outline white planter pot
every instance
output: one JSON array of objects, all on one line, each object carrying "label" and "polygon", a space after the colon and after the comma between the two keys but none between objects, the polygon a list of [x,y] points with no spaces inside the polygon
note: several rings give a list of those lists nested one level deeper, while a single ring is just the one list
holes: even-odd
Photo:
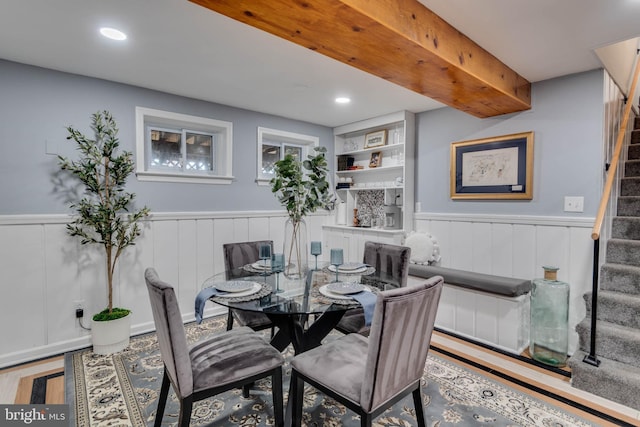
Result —
[{"label": "white planter pot", "polygon": [[107,321],[96,321],[92,320],[91,327],[92,334],[93,352],[102,355],[106,355],[118,352],[123,350],[129,345],[130,333],[131,313],[123,318]]}]

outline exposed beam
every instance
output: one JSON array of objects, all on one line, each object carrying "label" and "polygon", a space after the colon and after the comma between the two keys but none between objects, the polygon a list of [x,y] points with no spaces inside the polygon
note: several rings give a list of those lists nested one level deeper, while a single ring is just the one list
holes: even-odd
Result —
[{"label": "exposed beam", "polygon": [[475,116],[484,118],[530,109],[530,83],[511,69],[416,0],[189,0],[207,8],[345,63]]}]

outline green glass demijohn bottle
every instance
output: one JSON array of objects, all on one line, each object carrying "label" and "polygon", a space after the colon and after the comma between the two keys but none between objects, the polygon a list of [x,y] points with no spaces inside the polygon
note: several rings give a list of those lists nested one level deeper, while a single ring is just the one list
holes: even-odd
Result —
[{"label": "green glass demijohn bottle", "polygon": [[568,283],[557,280],[557,267],[543,266],[544,272],[544,278],[533,279],[530,301],[530,355],[536,360],[545,364],[557,367],[562,367],[566,365],[568,349],[568,328],[569,296],[570,288]]}]

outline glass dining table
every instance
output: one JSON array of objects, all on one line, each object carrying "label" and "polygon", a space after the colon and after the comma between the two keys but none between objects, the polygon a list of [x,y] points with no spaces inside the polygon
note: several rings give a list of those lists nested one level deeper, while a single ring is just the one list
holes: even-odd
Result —
[{"label": "glass dining table", "polygon": [[379,273],[372,267],[359,263],[350,263],[336,273],[335,266],[325,265],[316,270],[311,268],[301,279],[289,279],[281,273],[272,273],[268,265],[257,262],[235,270],[222,272],[204,280],[203,288],[211,287],[227,292],[212,296],[210,300],[217,304],[237,310],[264,313],[278,329],[272,338],[270,343],[281,352],[291,343],[296,354],[317,347],[338,323],[346,311],[361,307],[360,303],[350,296],[351,291],[361,290],[376,293],[382,289],[397,287],[397,283],[387,275]]}]

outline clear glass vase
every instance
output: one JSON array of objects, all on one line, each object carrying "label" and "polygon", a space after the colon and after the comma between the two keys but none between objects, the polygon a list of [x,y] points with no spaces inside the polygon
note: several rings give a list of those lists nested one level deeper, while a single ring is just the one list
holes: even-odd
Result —
[{"label": "clear glass vase", "polygon": [[285,265],[284,274],[287,278],[294,279],[305,278],[308,268],[308,258],[307,229],[306,223],[303,218],[294,222],[290,217],[285,224],[285,231],[283,251],[285,256]]},{"label": "clear glass vase", "polygon": [[556,279],[558,267],[544,267],[544,278],[533,279],[530,304],[531,313],[530,334],[530,353],[534,360],[553,366],[560,367],[566,366],[568,346],[569,284]]}]

